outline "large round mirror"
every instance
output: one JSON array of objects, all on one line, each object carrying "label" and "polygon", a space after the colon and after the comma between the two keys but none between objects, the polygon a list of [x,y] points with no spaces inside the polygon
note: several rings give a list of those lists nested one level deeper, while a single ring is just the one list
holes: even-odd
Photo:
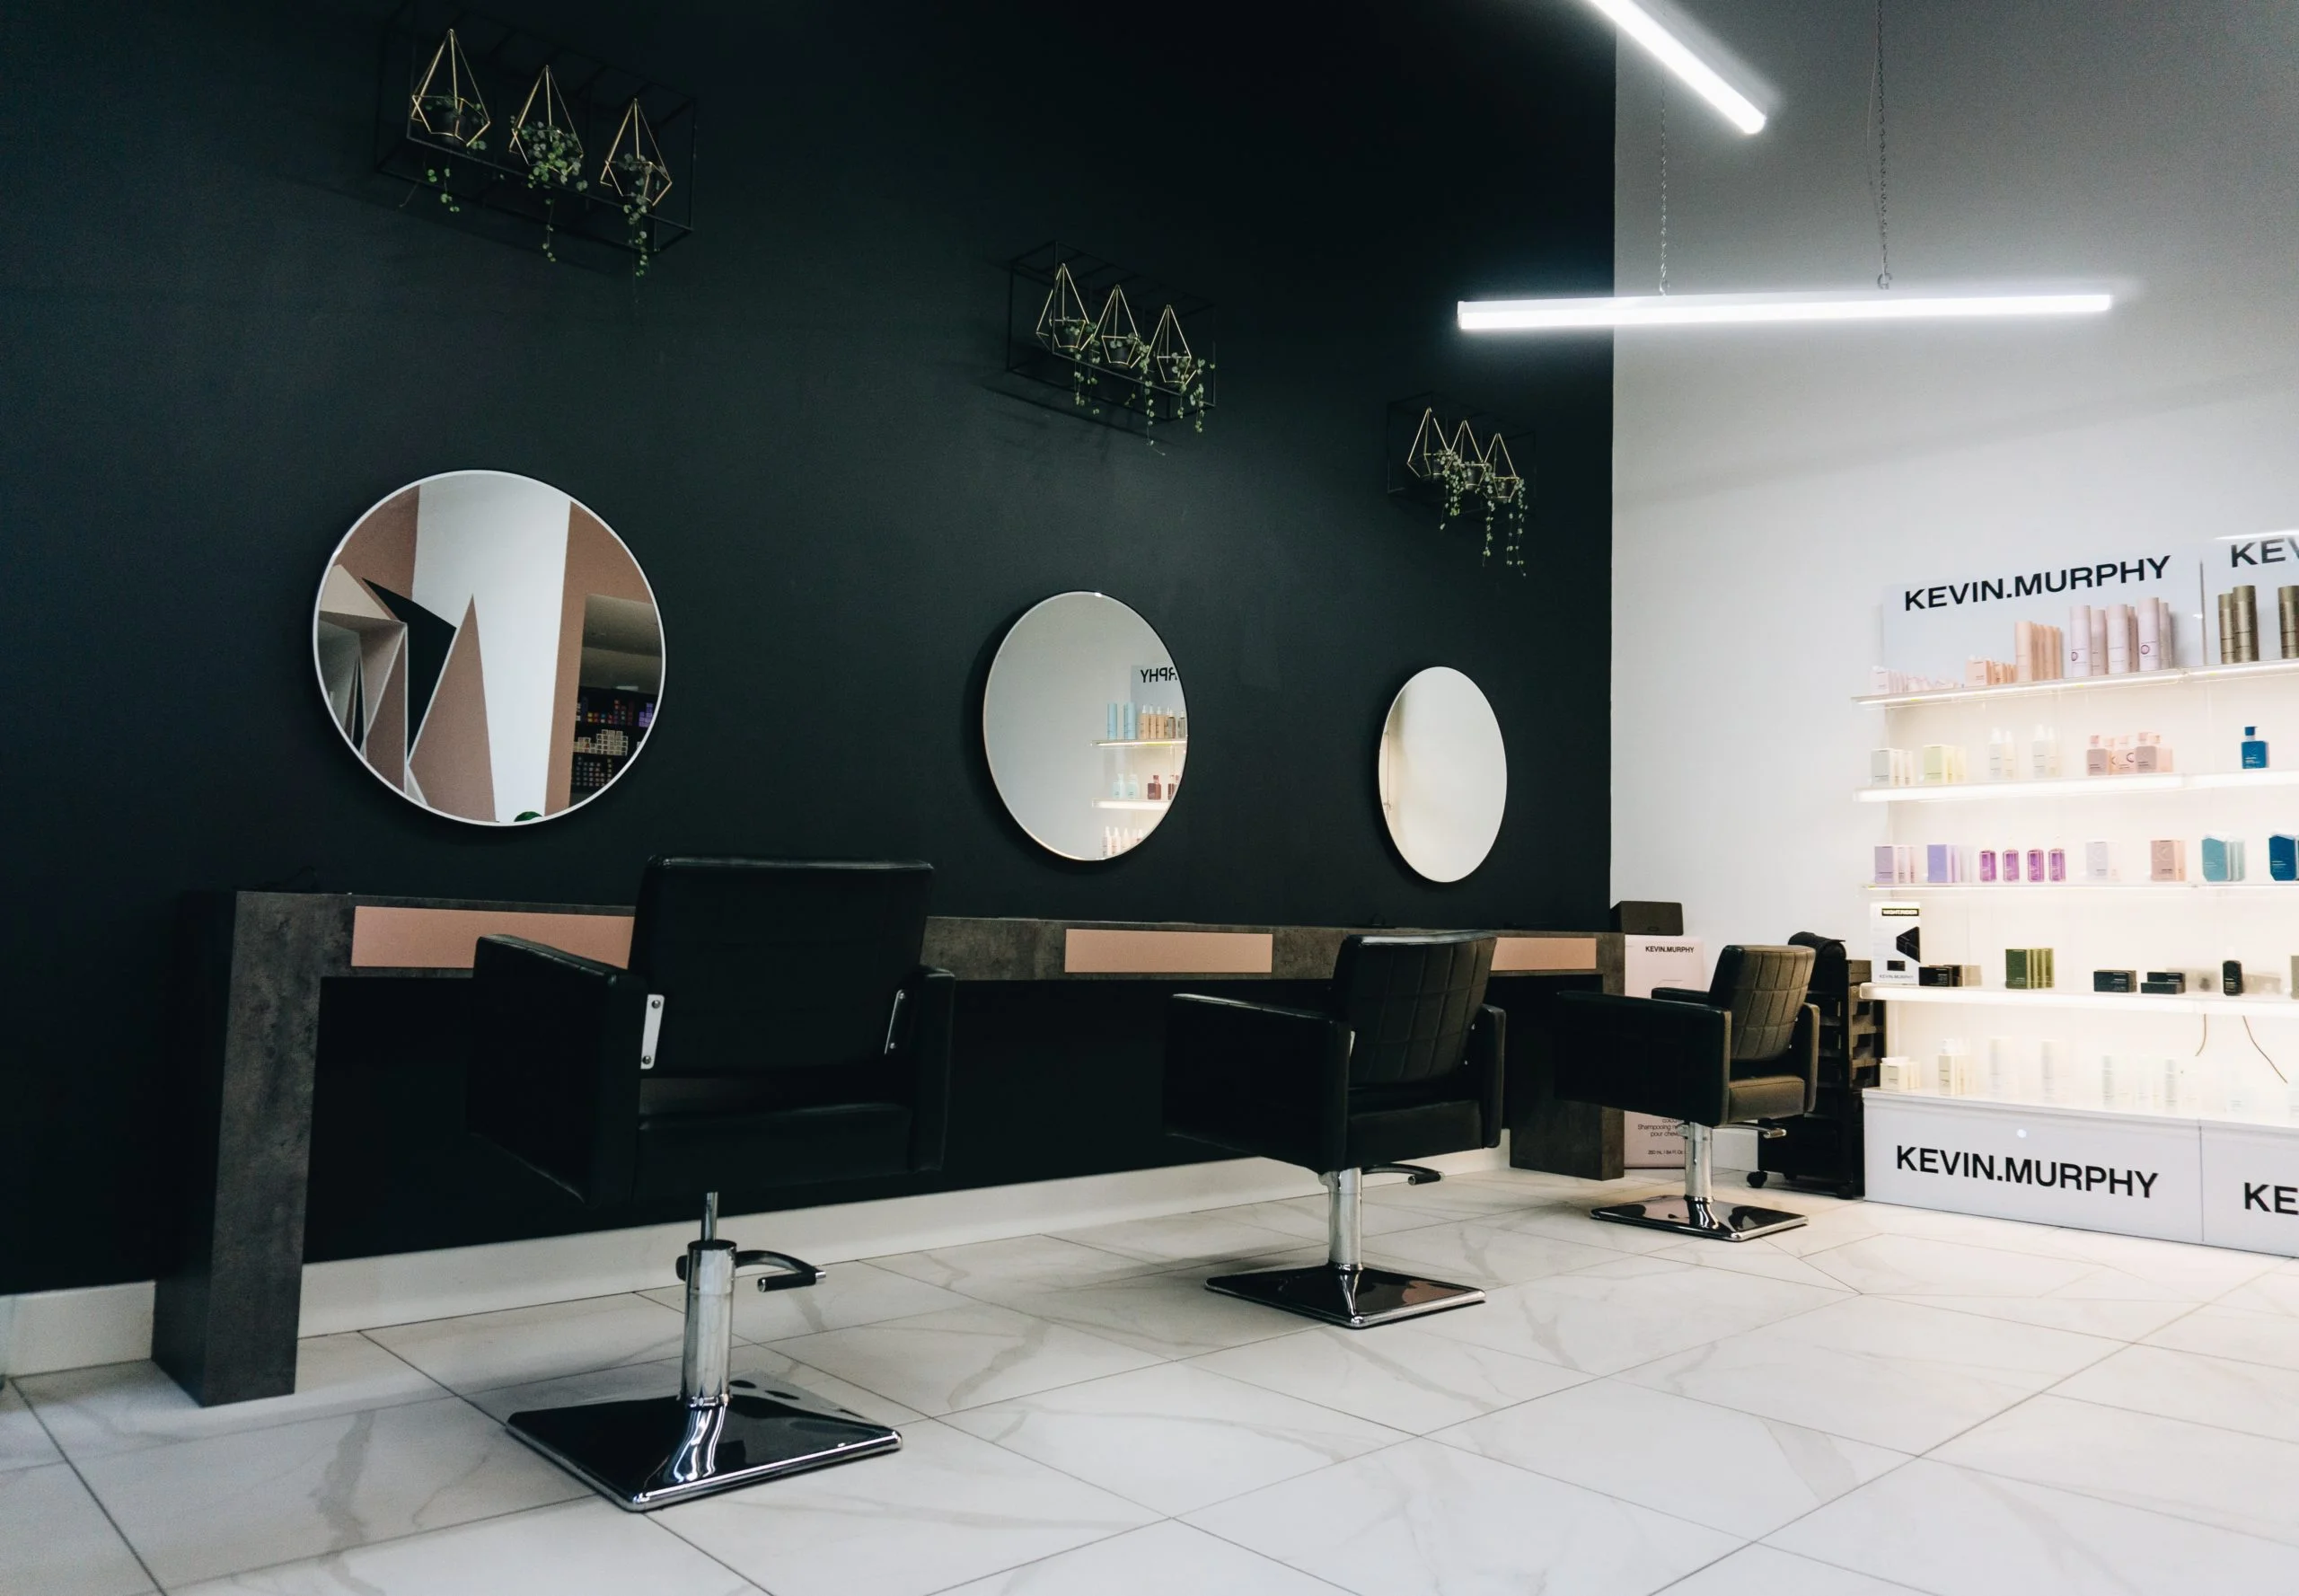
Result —
[{"label": "large round mirror", "polygon": [[653,592],[627,547],[601,520],[567,494],[534,480],[494,471],[463,471],[430,477],[401,489],[365,513],[343,539],[327,566],[315,608],[313,646],[321,689],[338,730],[378,780],[432,812],[471,823],[508,824],[550,818],[577,807],[612,783],[636,757],[654,721],[664,675],[664,639]]},{"label": "large round mirror", "polygon": [[1184,771],[1189,730],[1186,702],[1178,672],[1157,632],[1132,609],[1104,595],[1079,592],[1058,595],[1032,607],[1009,630],[990,668],[983,707],[983,736],[991,776],[1011,816],[1034,840],[1058,855],[1075,860],[1112,859],[1140,844],[1171,809]]},{"label": "large round mirror", "polygon": [[1497,837],[1507,802],[1507,761],[1501,727],[1489,703],[1475,683],[1459,671],[1440,666],[1422,671],[1408,681],[1390,705],[1379,747],[1379,785],[1382,811],[1391,840],[1408,865],[1420,875],[1437,883],[1460,880],[1483,864]]}]

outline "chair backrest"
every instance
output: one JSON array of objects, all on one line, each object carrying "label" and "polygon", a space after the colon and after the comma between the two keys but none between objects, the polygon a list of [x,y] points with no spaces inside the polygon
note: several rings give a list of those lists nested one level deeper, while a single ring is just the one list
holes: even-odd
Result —
[{"label": "chair backrest", "polygon": [[1790,1045],[1800,1011],[1805,1004],[1813,970],[1814,951],[1810,947],[1728,945],[1721,950],[1711,988],[1711,1003],[1730,1010],[1733,1063],[1766,1061],[1779,1056]]},{"label": "chair backrest", "polygon": [[1350,1078],[1352,1086],[1394,1085],[1431,1080],[1456,1071],[1464,1062],[1469,1033],[1484,1001],[1495,946],[1493,935],[1470,932],[1423,937],[1348,936],[1341,947],[1334,971],[1334,1011],[1353,1031]]},{"label": "chair backrest", "polygon": [[654,1072],[659,1075],[736,1075],[879,1061],[885,1054],[897,989],[920,965],[933,869],[924,862],[795,861],[731,858],[657,858],[646,867],[633,932],[630,968],[665,1001]]}]

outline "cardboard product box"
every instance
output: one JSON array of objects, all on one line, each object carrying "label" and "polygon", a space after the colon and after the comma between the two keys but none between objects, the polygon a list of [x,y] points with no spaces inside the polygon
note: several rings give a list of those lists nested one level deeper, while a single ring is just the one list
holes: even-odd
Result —
[{"label": "cardboard product box", "polygon": [[1911,902],[1878,902],[1870,905],[1870,937],[1871,983],[1877,985],[1917,985],[1922,960],[1921,905]]}]

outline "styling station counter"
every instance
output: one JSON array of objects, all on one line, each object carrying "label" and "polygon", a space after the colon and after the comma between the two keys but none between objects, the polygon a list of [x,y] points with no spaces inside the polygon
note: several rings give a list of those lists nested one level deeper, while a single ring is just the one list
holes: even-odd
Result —
[{"label": "styling station counter", "polygon": [[[573,1212],[460,1133],[465,992],[478,938],[514,934],[615,965],[630,954],[630,907],[227,891],[187,896],[179,922],[173,1010],[174,1238],[163,1260],[155,1301],[154,1358],[203,1405],[278,1396],[293,1390],[304,1263],[639,1223],[669,1215]],[[812,1195],[814,1203],[997,1185],[1192,1161],[1204,1153],[1164,1138],[1157,1120],[1164,1006],[1167,993],[1213,980],[1247,983],[1257,1001],[1313,1001],[1349,928],[1159,924],[944,917],[929,921],[923,958],[959,976],[951,1156],[941,1175],[909,1186]],[[1619,989],[1620,939],[1610,934],[1523,932],[1501,935],[1490,1000],[1511,1011],[1510,1117],[1518,1162],[1597,1174],[1620,1159],[1618,1115],[1547,1100],[1539,1010],[1559,987]]]}]

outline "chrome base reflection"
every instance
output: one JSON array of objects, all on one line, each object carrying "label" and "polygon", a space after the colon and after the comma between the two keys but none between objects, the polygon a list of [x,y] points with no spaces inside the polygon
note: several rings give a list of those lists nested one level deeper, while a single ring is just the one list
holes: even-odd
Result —
[{"label": "chrome base reflection", "polygon": [[1348,1267],[1328,1263],[1308,1267],[1215,1277],[1207,1281],[1207,1289],[1351,1328],[1361,1328],[1484,1302],[1482,1290],[1371,1267]]},{"label": "chrome base reflection", "polygon": [[515,1413],[507,1421],[512,1433],[630,1512],[642,1512],[783,1476],[900,1450],[900,1433],[781,1381],[761,1375],[734,1379],[726,1402],[691,1404],[675,1396],[596,1403]]},{"label": "chrome base reflection", "polygon": [[1716,1201],[1709,1198],[1674,1195],[1645,1201],[1608,1205],[1592,1210],[1592,1217],[1602,1221],[1669,1230],[1716,1240],[1741,1241],[1806,1225],[1807,1215],[1783,1211]]}]

